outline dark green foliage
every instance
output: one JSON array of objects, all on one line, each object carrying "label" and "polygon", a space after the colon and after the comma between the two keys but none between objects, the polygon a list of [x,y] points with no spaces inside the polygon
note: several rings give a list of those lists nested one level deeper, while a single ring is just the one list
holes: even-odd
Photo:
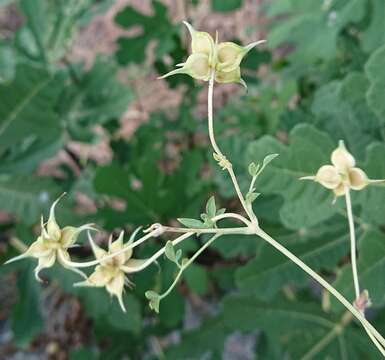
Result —
[{"label": "dark green foliage", "polygon": [[[241,225],[227,220],[214,223],[211,219],[220,213],[241,211],[230,180],[214,161],[207,140],[206,117],[199,118],[197,108],[203,86],[183,76],[167,79],[168,85],[177,89],[180,85],[185,95],[178,108],[153,112],[128,141],[117,136],[120,120],[138,91],[126,76],[127,68],[152,74],[165,73],[186,59],[188,44],[180,26],[171,20],[169,8],[159,1],[153,0],[151,14],[143,14],[130,5],[120,10],[114,20],[123,30],[140,29],[133,36],[125,35],[118,39],[116,53],[97,58],[90,69],[70,59],[69,50],[77,31],[96,15],[105,12],[114,1],[78,1],[20,0],[16,3],[24,19],[23,25],[12,35],[0,38],[0,208],[11,215],[1,224],[0,251],[4,242],[7,252],[0,254],[3,261],[17,253],[10,240],[17,237],[26,244],[32,243],[42,212],[46,220],[49,205],[65,190],[68,194],[58,208],[58,222],[63,225],[93,222],[107,231],[128,230],[158,222],[169,225],[193,228],[233,227]],[[348,225],[343,197],[333,203],[333,194],[311,181],[298,180],[303,176],[314,175],[322,164],[330,164],[330,154],[341,138],[371,179],[385,178],[385,6],[382,0],[285,0],[266,2],[262,8],[269,19],[268,46],[252,50],[242,64],[243,76],[249,87],[249,92],[232,93],[222,107],[215,109],[214,122],[218,145],[232,162],[244,195],[248,192],[251,177],[268,154],[279,154],[258,177],[250,200],[263,228],[340,290],[350,301],[354,298],[349,258]],[[89,321],[89,335],[79,348],[67,348],[70,360],[131,358],[202,359],[222,359],[226,341],[233,332],[252,334],[257,340],[252,346],[256,357],[263,359],[300,359],[310,354],[312,359],[379,359],[379,355],[365,334],[334,299],[327,300],[319,287],[300,269],[256,236],[222,236],[188,268],[171,294],[159,303],[158,296],[172,283],[178,269],[175,263],[191,256],[208,238],[198,235],[175,247],[168,243],[166,254],[145,271],[129,276],[136,286],[124,293],[125,315],[103,289],[72,287],[79,277],[59,267],[43,271],[43,277],[50,279],[43,292],[31,273],[36,260],[32,259],[0,268],[1,282],[10,282],[8,275],[17,274],[15,303],[9,318],[16,348],[26,348],[45,331],[44,302],[48,301],[46,291],[53,289],[80,300],[81,312]],[[352,193],[358,243],[358,269],[363,289],[368,289],[373,305],[368,314],[371,322],[384,334],[385,256],[384,215],[385,187],[380,184]],[[112,161],[102,165],[72,153],[68,145],[73,140],[86,144],[96,143],[101,135],[93,130],[96,124],[105,135],[112,150]],[[37,176],[39,165],[61,152],[71,157],[78,173],[67,165],[60,165],[60,176]],[[134,258],[147,258],[171,240],[173,236],[163,236],[134,249]],[[230,16],[244,4],[241,0],[210,0],[211,10]],[[95,212],[75,212],[77,194],[86,195],[96,203]],[[71,256],[80,261],[90,258],[91,252],[83,236],[80,241],[85,247],[71,250]],[[151,64],[146,57],[152,43],[154,48]],[[246,33],[260,33],[259,23]],[[342,333],[335,330],[341,320],[345,322]],[[186,6],[198,6],[200,1],[191,1]]]}]

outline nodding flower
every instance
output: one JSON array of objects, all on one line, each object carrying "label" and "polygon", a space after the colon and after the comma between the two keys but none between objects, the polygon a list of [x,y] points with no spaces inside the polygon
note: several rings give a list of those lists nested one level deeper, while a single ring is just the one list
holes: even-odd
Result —
[{"label": "nodding flower", "polygon": [[[132,258],[133,250],[128,248],[126,251],[120,251],[132,243],[136,235],[137,231],[132,234],[129,241],[125,244],[123,243],[124,231],[122,231],[117,240],[112,241],[112,234],[110,237],[109,242],[108,251],[101,248],[95,243],[90,234],[89,235],[89,240],[96,259],[100,261],[99,265],[97,265],[94,271],[85,281],[75,284],[75,286],[104,287],[111,296],[116,296],[123,311],[126,312],[123,300],[124,285],[131,287],[135,285],[127,278],[126,274],[133,273],[141,270],[147,259],[136,259]],[[109,256],[106,260],[102,259],[117,252],[116,256]]]},{"label": "nodding flower", "polygon": [[60,228],[55,219],[55,208],[58,203],[64,194],[51,205],[49,216],[47,223],[44,223],[43,217],[41,217],[41,234],[29,247],[24,253],[7,261],[6,264],[26,258],[31,257],[38,260],[38,264],[34,270],[35,276],[38,281],[42,281],[39,275],[40,271],[43,269],[52,267],[55,263],[57,261],[63,266],[79,274],[86,279],[86,275],[76,268],[69,267],[64,263],[70,259],[68,249],[74,246],[80,233],[85,230],[95,230],[92,224],[86,224],[79,227],[67,226]]},{"label": "nodding flower", "polygon": [[246,87],[246,84],[241,77],[240,66],[242,60],[251,49],[260,44],[265,42],[265,40],[254,42],[244,47],[238,45],[232,42],[228,42],[218,43],[217,36],[215,42],[208,32],[196,31],[189,23],[184,22],[188,29],[191,36],[191,53],[186,62],[176,65],[180,67],[160,77],[165,78],[177,74],[186,74],[198,80],[208,81],[213,73],[216,82],[221,83],[239,83]]},{"label": "nodding flower", "polygon": [[338,147],[331,153],[331,161],[332,165],[324,165],[320,167],[315,176],[302,177],[301,179],[306,179],[313,180],[324,187],[333,191],[336,197],[345,195],[346,189],[361,190],[367,186],[374,183],[384,183],[385,180],[375,180],[369,179],[365,172],[356,166],[356,162],[354,157],[346,148],[343,141],[341,140]]}]

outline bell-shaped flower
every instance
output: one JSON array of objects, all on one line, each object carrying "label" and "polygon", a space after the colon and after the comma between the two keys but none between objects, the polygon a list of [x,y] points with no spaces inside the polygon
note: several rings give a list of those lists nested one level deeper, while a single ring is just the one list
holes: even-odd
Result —
[{"label": "bell-shaped flower", "polygon": [[24,253],[7,261],[6,264],[29,257],[35,258],[39,261],[34,271],[37,281],[42,281],[39,275],[40,271],[43,269],[52,267],[55,263],[57,261],[63,266],[85,277],[87,276],[75,268],[69,267],[64,263],[70,259],[68,249],[74,246],[80,233],[85,230],[94,230],[92,224],[88,224],[78,227],[68,226],[60,228],[56,221],[55,214],[55,208],[61,197],[52,204],[50,209],[49,218],[45,225],[42,216],[41,221],[41,234],[29,247]]},{"label": "bell-shaped flower", "polygon": [[131,286],[134,284],[126,277],[126,274],[133,273],[142,270],[146,265],[147,259],[133,259],[132,256],[133,251],[130,247],[134,239],[136,232],[134,232],[129,241],[125,244],[123,242],[124,232],[122,231],[117,240],[113,241],[111,235],[109,241],[108,252],[97,245],[89,234],[89,239],[95,258],[101,262],[96,266],[94,272],[83,282],[75,284],[75,286],[104,287],[111,296],[116,296],[123,311],[126,312],[123,300],[124,285]]},{"label": "bell-shaped flower", "polygon": [[243,47],[231,42],[224,42],[218,44],[217,37],[215,42],[209,33],[196,31],[190,24],[184,22],[188,29],[191,36],[191,54],[185,62],[176,66],[180,67],[160,77],[163,78],[178,74],[186,74],[198,80],[208,81],[213,75],[216,82],[222,83],[239,83],[246,86],[245,82],[241,79],[240,68],[240,63],[245,56],[251,49],[259,44],[264,42],[264,40],[253,43]]},{"label": "bell-shaped flower", "polygon": [[373,180],[368,178],[366,174],[362,169],[355,167],[356,163],[353,156],[346,148],[342,140],[341,142],[340,140],[338,148],[333,151],[331,155],[331,163],[334,165],[324,165],[318,170],[316,175],[300,178],[303,179],[310,179],[333,191],[336,197],[345,195],[346,189],[350,189],[358,191],[373,183],[384,183],[385,180]]}]

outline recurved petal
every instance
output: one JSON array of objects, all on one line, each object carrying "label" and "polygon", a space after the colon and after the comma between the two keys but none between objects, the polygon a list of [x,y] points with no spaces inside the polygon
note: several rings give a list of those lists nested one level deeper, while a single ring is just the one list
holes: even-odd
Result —
[{"label": "recurved petal", "polygon": [[148,259],[137,259],[131,258],[123,265],[125,266],[121,266],[121,270],[122,270],[126,273],[132,273],[137,272],[143,270],[146,266],[146,262],[148,262]]},{"label": "recurved petal", "polygon": [[315,177],[315,181],[319,183],[323,186],[329,189],[336,189],[341,183],[342,185],[342,179],[340,175],[335,167],[331,165],[323,165],[318,171]]},{"label": "recurved petal", "polygon": [[47,232],[50,239],[51,240],[55,241],[59,241],[61,237],[61,231],[56,221],[55,214],[55,208],[58,203],[61,199],[64,194],[58,198],[52,205],[50,209],[49,220],[48,218],[47,227]]},{"label": "recurved petal", "polygon": [[35,278],[40,282],[42,282],[42,280],[39,276],[40,271],[46,268],[49,268],[53,266],[55,262],[56,258],[56,254],[54,250],[52,250],[47,256],[39,257],[38,262],[38,264],[34,270]]},{"label": "recurved petal", "polygon": [[77,268],[70,266],[68,266],[66,262],[70,262],[71,260],[69,253],[67,251],[59,249],[57,253],[57,258],[59,263],[65,268],[71,271],[76,273],[86,280],[87,280],[87,275],[83,272]]},{"label": "recurved petal", "polygon": [[123,272],[121,271],[112,279],[111,280],[106,286],[107,291],[112,295],[117,297],[120,305],[123,311],[126,312],[122,297],[123,293],[125,276]]},{"label": "recurved petal", "polygon": [[[117,240],[113,241],[115,242],[110,241],[109,248],[109,254],[111,254],[117,252],[122,249],[124,244],[123,243],[124,231],[121,231]],[[132,249],[127,250],[127,251],[117,255],[113,258],[120,264],[123,265],[127,258],[128,259],[132,254]]]},{"label": "recurved petal", "polygon": [[98,259],[98,260],[105,256],[107,253],[106,251],[101,248],[97,245],[96,244],[93,239],[89,231],[88,232],[88,237],[91,247],[96,259]]},{"label": "recurved petal", "polygon": [[46,256],[50,254],[52,250],[47,246],[46,241],[42,237],[38,237],[38,239],[30,245],[31,246],[27,249],[26,253],[29,256],[37,258]]},{"label": "recurved petal", "polygon": [[82,231],[89,230],[96,230],[93,226],[93,224],[86,224],[79,227],[68,226],[64,227],[61,231],[61,241],[62,247],[66,249],[70,247],[75,244],[79,235]]}]

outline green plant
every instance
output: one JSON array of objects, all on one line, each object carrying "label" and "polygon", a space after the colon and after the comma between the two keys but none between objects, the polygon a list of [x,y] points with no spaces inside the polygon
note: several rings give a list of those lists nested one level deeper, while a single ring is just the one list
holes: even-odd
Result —
[{"label": "green plant", "polygon": [[[152,264],[163,254],[178,267],[178,273],[170,286],[162,295],[152,290],[146,292],[146,296],[150,303],[150,308],[158,312],[161,300],[170,294],[183,273],[206,248],[223,235],[257,235],[302,269],[328,291],[349,311],[331,333],[332,336],[339,333],[343,327],[350,323],[352,315],[360,322],[379,351],[385,356],[385,340],[371,323],[365,317],[364,311],[369,304],[368,291],[360,292],[356,260],[355,234],[350,195],[350,189],[361,190],[368,185],[383,182],[385,180],[369,180],[363,170],[355,167],[355,160],[342,143],[332,154],[332,165],[323,165],[312,179],[329,189],[333,190],[336,196],[345,195],[350,233],[352,271],[356,294],[353,305],[337,290],[301,260],[262,229],[252,206],[259,194],[255,192],[255,184],[264,169],[278,154],[270,154],[264,158],[262,164],[250,163],[248,168],[251,180],[248,192],[243,195],[231,162],[227,158],[217,144],[214,133],[213,110],[213,98],[214,82],[237,82],[244,83],[241,78],[239,65],[243,57],[257,42],[244,48],[232,43],[217,44],[208,33],[198,32],[188,25],[192,40],[192,54],[185,63],[180,64],[181,68],[170,72],[165,77],[183,72],[197,79],[209,81],[208,98],[208,129],[210,141],[214,151],[213,158],[223,170],[227,171],[246,216],[217,209],[214,198],[210,198],[206,206],[206,213],[201,215],[201,220],[186,218],[178,219],[185,227],[171,227],[156,223],[143,231],[147,234],[134,241],[137,231],[133,233],[128,243],[123,245],[123,232],[114,243],[111,236],[108,253],[97,246],[90,235],[90,241],[96,260],[84,262],[71,261],[66,251],[72,245],[80,231],[93,229],[89,224],[77,228],[73,227],[60,229],[55,219],[55,206],[57,201],[52,205],[47,225],[41,223],[42,235],[24,254],[8,261],[18,260],[23,257],[31,256],[39,259],[39,264],[35,271],[37,278],[39,270],[53,265],[57,256],[62,265],[78,272],[80,268],[96,266],[95,272],[79,285],[105,287],[110,294],[117,297],[122,308],[125,311],[122,295],[125,283],[130,284],[125,275],[143,270]],[[147,259],[136,260],[131,258],[133,249],[148,240],[168,233],[183,234],[171,241]],[[176,246],[194,235],[213,235],[189,258],[183,258],[181,249],[175,250]],[[231,219],[243,223],[241,227],[219,227],[217,223],[225,219]],[[329,342],[328,336],[319,345],[305,355],[305,359],[313,357],[317,352],[318,348]]]}]

